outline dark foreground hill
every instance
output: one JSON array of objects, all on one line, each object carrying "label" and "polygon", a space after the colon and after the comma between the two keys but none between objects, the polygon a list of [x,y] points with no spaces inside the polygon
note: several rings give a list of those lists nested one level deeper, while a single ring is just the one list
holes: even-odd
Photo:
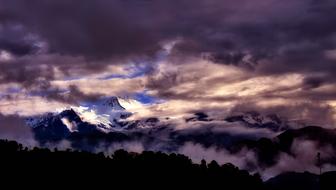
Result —
[{"label": "dark foreground hill", "polygon": [[313,190],[326,189],[331,190],[336,188],[336,171],[331,171],[333,172],[327,172],[322,174],[321,176],[314,174],[306,172],[303,173],[291,172],[284,173],[272,178],[265,182],[265,188],[269,190],[277,190],[292,189],[296,189]]},{"label": "dark foreground hill", "polygon": [[[166,154],[158,152],[144,152],[140,154],[131,153],[121,150],[117,151],[110,157],[103,154],[94,154],[86,152],[69,151],[61,151],[35,148],[30,150],[15,142],[11,141],[0,141],[0,155],[1,181],[5,181],[8,179],[14,179],[18,184],[25,180],[39,184],[42,182],[52,186],[55,185],[71,183],[82,186],[97,184],[107,184],[111,187],[147,187],[145,188],[178,187],[182,186],[190,187],[205,186],[209,187],[222,186],[238,189],[244,189],[247,187],[255,189],[263,189],[263,183],[258,175],[252,176],[246,171],[240,170],[231,164],[219,165],[214,161],[208,164],[203,161],[201,165],[195,164],[186,156],[175,154]],[[120,188],[110,188],[113,189],[122,189]]]},{"label": "dark foreground hill", "polygon": [[318,189],[321,181],[322,185],[322,189],[329,189],[330,184],[334,184],[336,177],[335,173],[324,174],[320,180],[318,176],[311,174],[307,177],[299,174],[295,176],[286,174],[274,178],[265,183],[261,180],[259,175],[250,175],[247,171],[241,170],[231,164],[225,164],[221,166],[214,161],[208,164],[204,161],[200,164],[195,164],[186,156],[175,154],[166,154],[158,152],[129,153],[122,150],[116,151],[112,156],[105,156],[103,153],[97,154],[69,150],[63,151],[35,148],[30,150],[13,141],[0,140],[0,153],[1,185],[10,181],[10,185],[41,184],[46,188],[59,186],[64,187],[69,184],[75,185],[78,187],[108,185],[112,189],[116,189],[133,187],[142,188],[154,188],[159,189],[168,187],[172,188],[187,187],[188,189],[198,187],[202,187],[210,189],[293,189],[290,187],[301,187],[300,184],[313,184],[312,189]]}]

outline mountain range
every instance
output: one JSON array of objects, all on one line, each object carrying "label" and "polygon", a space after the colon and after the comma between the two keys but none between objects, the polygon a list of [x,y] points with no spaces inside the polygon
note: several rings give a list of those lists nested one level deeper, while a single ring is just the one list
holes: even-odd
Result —
[{"label": "mountain range", "polygon": [[[222,119],[216,119],[203,112],[196,112],[193,116],[187,117],[184,121],[186,125],[201,125],[201,127],[188,127],[181,129],[177,129],[173,123],[166,122],[162,122],[159,118],[153,117],[136,120],[131,119],[132,113],[127,111],[119,102],[117,97],[109,97],[84,106],[67,108],[55,113],[48,113],[38,116],[27,118],[26,122],[31,128],[37,141],[43,146],[49,143],[58,143],[64,140],[70,141],[72,148],[90,151],[94,151],[99,147],[108,148],[115,143],[138,142],[146,150],[170,152],[177,152],[188,143],[198,144],[206,149],[213,147],[218,150],[224,149],[233,155],[238,154],[243,151],[248,151],[253,152],[256,156],[256,164],[247,163],[246,169],[254,170],[259,167],[263,169],[272,167],[276,165],[284,154],[295,158],[301,156],[293,148],[296,142],[307,141],[312,142],[315,146],[316,150],[306,150],[309,151],[316,151],[313,155],[319,151],[323,151],[326,147],[331,147],[331,151],[327,153],[323,153],[323,158],[320,163],[326,165],[336,165],[336,134],[336,130],[315,126],[293,127],[285,120],[276,115],[265,115],[255,112],[249,112],[237,114],[233,114]],[[231,131],[240,130],[252,130],[254,133],[234,133]],[[270,131],[265,134],[273,134],[271,135],[260,135],[253,131]],[[218,125],[219,122],[224,125]]]}]

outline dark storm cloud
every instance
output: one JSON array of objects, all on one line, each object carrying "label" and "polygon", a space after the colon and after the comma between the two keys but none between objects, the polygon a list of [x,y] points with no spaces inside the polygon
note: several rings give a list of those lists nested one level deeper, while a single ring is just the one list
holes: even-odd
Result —
[{"label": "dark storm cloud", "polygon": [[304,80],[304,88],[307,89],[312,89],[317,88],[323,85],[324,81],[324,78],[320,77],[306,77]]},{"label": "dark storm cloud", "polygon": [[[52,85],[50,81],[55,79],[55,73],[52,64],[58,64],[61,68],[72,61],[73,59],[68,60],[63,58],[55,57],[49,57],[36,59],[32,59],[29,57],[8,61],[0,63],[1,64],[0,79],[0,84],[16,83],[21,85],[25,90],[27,94],[33,96],[40,96],[46,98],[50,100],[55,100],[60,102],[69,103],[75,104],[81,101],[86,101],[95,100],[102,96],[98,93],[90,94],[86,94],[80,91],[80,89],[75,85],[71,85],[67,88],[61,89]],[[7,98],[12,98],[12,95],[8,95]],[[65,68],[64,71],[68,71]],[[51,63],[50,65],[47,63]]]},{"label": "dark storm cloud", "polygon": [[[0,84],[9,84],[13,83],[20,84],[28,93],[44,95],[44,97],[65,102],[73,102],[72,100],[76,97],[72,95],[78,96],[78,100],[82,99],[91,99],[99,94],[86,95],[80,92],[78,88],[73,86],[69,87],[66,97],[60,97],[64,95],[64,90],[54,87],[50,81],[59,79],[56,73],[54,66],[57,66],[58,70],[62,72],[62,77],[72,77],[75,75],[81,74],[85,75],[91,72],[103,70],[102,64],[95,62],[90,62],[78,57],[60,56],[55,54],[51,55],[43,55],[37,54],[35,55],[27,55],[4,61],[0,61],[1,68],[0,73]],[[84,66],[84,68],[78,67],[78,63]]]},{"label": "dark storm cloud", "polygon": [[23,59],[25,60],[15,60],[6,62],[2,62],[0,61],[1,66],[0,77],[0,84],[7,83],[18,83],[22,85],[22,86],[26,88],[30,88],[35,85],[39,83],[42,80],[50,80],[54,78],[54,73],[52,69],[49,65],[46,64],[42,66],[33,60],[29,60]]},{"label": "dark storm cloud", "polygon": [[1,15],[0,16],[0,50],[4,50],[12,54],[19,56],[21,56],[35,53],[38,49],[38,48],[37,44],[33,44],[35,43],[35,39],[27,33],[22,26],[13,24],[11,23],[7,23],[6,21],[2,22]]},{"label": "dark storm cloud", "polygon": [[[318,97],[318,93],[308,91],[329,84],[335,84],[336,58],[336,25],[330,21],[336,20],[336,2],[332,0],[319,1],[313,0],[258,0],[254,1],[244,0],[211,0],[207,1],[199,0],[178,0],[164,1],[142,0],[117,0],[113,1],[103,0],[89,1],[91,0],[71,1],[65,0],[51,1],[33,0],[29,1],[17,0],[0,0],[0,19],[1,27],[0,48],[18,56],[26,55],[21,64],[5,65],[0,72],[0,81],[5,82],[17,82],[25,86],[34,85],[41,80],[51,80],[55,77],[52,69],[43,69],[49,66],[58,66],[65,75],[71,75],[71,69],[80,67],[88,73],[102,70],[106,65],[115,63],[121,60],[150,58],[161,49],[163,43],[172,40],[178,40],[169,58],[179,58],[191,56],[196,56],[211,60],[220,64],[229,64],[244,68],[257,75],[277,75],[287,73],[300,73],[307,77],[301,87],[305,92],[293,95],[299,98],[304,95]],[[152,84],[151,88],[159,90],[161,95],[168,98],[174,96],[178,99],[187,95],[177,95]],[[172,75],[168,77],[172,84],[182,82]],[[326,94],[328,100],[336,98],[332,95]],[[260,96],[266,98],[272,96],[266,93]],[[231,96],[223,99],[230,100]],[[101,60],[114,60],[105,62]],[[45,46],[40,45],[45,42]],[[39,58],[44,55],[44,59]]]},{"label": "dark storm cloud", "polygon": [[150,17],[155,15],[144,15],[147,17],[141,18],[145,10],[141,6],[129,6],[133,4],[122,1],[109,1],[105,0],[91,1],[87,0],[81,1],[44,1],[36,0],[28,2],[22,1],[9,1],[1,0],[2,11],[10,15],[13,21],[24,25],[30,31],[38,35],[48,43],[51,52],[54,52],[68,55],[79,56],[83,55],[89,58],[104,58],[113,56],[117,57],[137,55],[141,54],[145,55],[153,53],[159,49],[157,35],[153,32],[154,27],[150,26],[146,26],[146,21],[152,22]]},{"label": "dark storm cloud", "polygon": [[76,85],[71,85],[66,89],[61,89],[53,86],[47,81],[43,81],[30,92],[31,95],[39,96],[50,100],[54,100],[60,102],[61,102],[78,105],[80,103],[84,101],[93,101],[97,100],[102,97],[103,97],[103,95],[98,93],[90,94],[86,94],[81,91],[80,90]]},{"label": "dark storm cloud", "polygon": [[1,0],[1,13],[14,22],[22,24],[29,31],[37,35],[47,42],[51,52],[75,56],[84,56],[88,58],[128,57],[152,55],[160,49],[160,44],[165,41],[181,38],[182,40],[173,51],[174,55],[185,56],[190,54],[198,56],[205,52],[216,62],[221,62],[234,65],[247,64],[251,67],[261,63],[265,59],[269,60],[272,64],[260,67],[260,72],[265,73],[301,71],[313,72],[318,71],[329,72],[336,67],[323,56],[324,51],[335,47],[335,36],[336,26],[329,22],[336,19],[336,14],[334,10],[336,3],[330,0],[321,2],[313,0],[297,1],[260,0],[252,2],[244,0],[238,1],[229,0],[221,1],[217,0],[203,1],[199,0],[193,1],[184,0],[180,1],[144,1],[122,0],[110,1],[105,0],[91,1],[87,0],[81,1],[48,1],[34,0],[29,2],[17,0]]}]

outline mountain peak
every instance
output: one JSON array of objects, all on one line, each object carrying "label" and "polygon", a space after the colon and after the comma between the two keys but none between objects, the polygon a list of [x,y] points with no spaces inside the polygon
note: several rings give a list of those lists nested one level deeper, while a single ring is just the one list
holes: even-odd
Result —
[{"label": "mountain peak", "polygon": [[125,110],[125,108],[121,106],[117,97],[111,97],[103,99],[102,104],[104,106],[109,107],[115,110]]},{"label": "mountain peak", "polygon": [[79,116],[76,112],[76,111],[71,108],[69,109],[67,109],[58,114],[60,115],[59,116],[62,118],[66,118],[70,120],[71,121],[77,122],[79,122],[77,123],[82,122],[80,117]]}]

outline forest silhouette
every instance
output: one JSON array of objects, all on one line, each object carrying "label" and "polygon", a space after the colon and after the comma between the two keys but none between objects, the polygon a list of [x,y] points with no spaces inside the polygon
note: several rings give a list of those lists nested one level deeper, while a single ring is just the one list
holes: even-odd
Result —
[{"label": "forest silhouette", "polygon": [[[215,160],[207,163],[203,159],[200,165],[193,163],[191,159],[183,155],[173,153],[169,154],[158,152],[145,151],[141,153],[134,153],[123,150],[117,150],[111,155],[106,155],[102,153],[97,154],[81,151],[77,151],[69,149],[60,151],[56,149],[52,150],[45,148],[37,148],[29,149],[14,141],[0,140],[0,157],[1,177],[2,181],[6,181],[6,179],[14,179],[17,181],[34,181],[57,185],[70,183],[85,187],[86,185],[99,184],[109,184],[113,187],[120,187],[157,188],[155,189],[184,187],[189,188],[234,189],[278,189],[267,185],[261,180],[259,174],[250,175],[246,170],[241,170],[235,166],[229,163],[220,166]],[[324,180],[325,184],[322,189],[328,189],[329,183],[333,184],[332,180]],[[335,179],[335,175],[329,176],[330,179]]]}]

